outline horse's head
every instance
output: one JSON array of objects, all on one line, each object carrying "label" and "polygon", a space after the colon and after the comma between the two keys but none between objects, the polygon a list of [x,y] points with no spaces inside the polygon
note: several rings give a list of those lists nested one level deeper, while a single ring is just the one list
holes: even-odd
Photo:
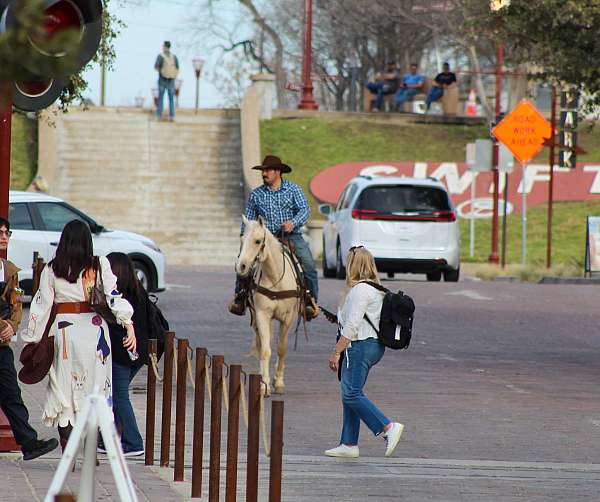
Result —
[{"label": "horse's head", "polygon": [[242,246],[235,268],[237,274],[245,278],[250,274],[255,262],[263,262],[265,259],[265,248],[267,236],[269,232],[263,219],[260,215],[258,220],[249,220],[244,216],[241,217],[245,226],[245,230],[242,239]]}]

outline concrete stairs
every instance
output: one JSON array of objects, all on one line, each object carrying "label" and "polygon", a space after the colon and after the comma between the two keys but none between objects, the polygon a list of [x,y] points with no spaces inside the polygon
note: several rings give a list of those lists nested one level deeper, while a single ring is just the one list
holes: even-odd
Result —
[{"label": "concrete stairs", "polygon": [[158,122],[149,111],[113,108],[93,108],[86,111],[76,109],[56,118],[57,166],[54,180],[51,184],[51,193],[60,197],[89,214],[106,227],[134,231],[153,238],[165,253],[168,263],[176,264],[233,265],[239,249],[240,218],[244,203],[239,110],[180,111],[175,122]]}]

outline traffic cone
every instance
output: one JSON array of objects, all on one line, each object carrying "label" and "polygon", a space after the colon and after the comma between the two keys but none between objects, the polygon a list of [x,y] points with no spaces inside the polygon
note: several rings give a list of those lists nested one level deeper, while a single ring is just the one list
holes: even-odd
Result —
[{"label": "traffic cone", "polygon": [[477,114],[477,109],[476,94],[474,89],[471,89],[465,106],[465,115],[468,116],[476,116]]}]

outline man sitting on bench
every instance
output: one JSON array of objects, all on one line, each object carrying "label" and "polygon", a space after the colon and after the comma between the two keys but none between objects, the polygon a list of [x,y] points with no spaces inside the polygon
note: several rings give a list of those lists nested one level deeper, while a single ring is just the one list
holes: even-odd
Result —
[{"label": "man sitting on bench", "polygon": [[429,112],[432,102],[439,100],[443,95],[446,88],[457,82],[456,75],[450,71],[449,63],[445,62],[443,65],[443,71],[436,76],[426,99],[426,107]]},{"label": "man sitting on bench", "polygon": [[395,102],[396,110],[400,110],[402,106],[405,102],[413,99],[415,95],[423,91],[424,85],[424,79],[422,75],[418,74],[418,66],[416,63],[412,63],[410,69],[410,73],[403,77],[401,86],[395,96]]},{"label": "man sitting on bench", "polygon": [[385,70],[376,74],[375,78],[375,82],[369,82],[365,85],[371,93],[376,95],[375,101],[375,105],[372,109],[372,111],[384,110],[384,95],[394,94],[398,90],[399,76],[395,61],[387,61]]}]

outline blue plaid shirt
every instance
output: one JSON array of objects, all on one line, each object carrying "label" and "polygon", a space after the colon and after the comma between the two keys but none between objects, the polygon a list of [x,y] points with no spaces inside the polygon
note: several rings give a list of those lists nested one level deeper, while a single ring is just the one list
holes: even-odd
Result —
[{"label": "blue plaid shirt", "polygon": [[[258,216],[262,216],[266,223],[268,229],[274,234],[280,231],[282,224],[287,221],[293,222],[294,226],[293,233],[299,233],[302,226],[308,221],[310,214],[310,208],[307,200],[302,190],[297,184],[284,180],[279,189],[275,191],[271,190],[267,185],[263,185],[253,190],[247,202],[245,213],[246,217],[250,220],[257,220]],[[244,230],[244,226],[242,223],[241,234]]]}]

